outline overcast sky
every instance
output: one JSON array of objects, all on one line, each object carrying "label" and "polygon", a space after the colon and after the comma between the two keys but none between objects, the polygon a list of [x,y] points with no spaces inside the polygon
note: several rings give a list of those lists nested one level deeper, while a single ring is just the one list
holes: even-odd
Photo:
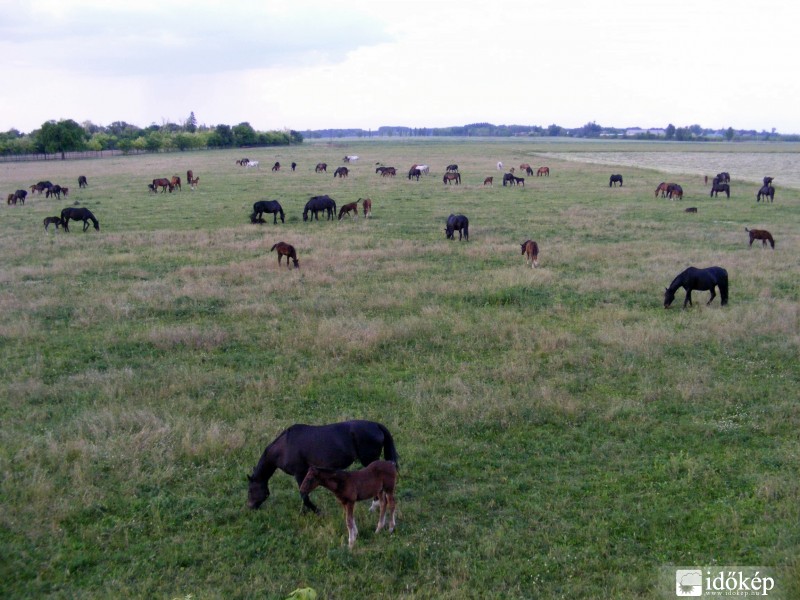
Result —
[{"label": "overcast sky", "polygon": [[191,111],[203,125],[250,123],[256,130],[343,128],[375,129],[382,125],[436,127],[474,123],[579,126],[592,121],[604,126],[629,127],[701,126],[800,133],[800,83],[797,66],[800,44],[796,30],[800,10],[793,0],[400,0],[0,0],[0,132],[13,127],[27,133],[49,120],[71,119],[103,125],[122,120],[139,126],[186,121]]}]

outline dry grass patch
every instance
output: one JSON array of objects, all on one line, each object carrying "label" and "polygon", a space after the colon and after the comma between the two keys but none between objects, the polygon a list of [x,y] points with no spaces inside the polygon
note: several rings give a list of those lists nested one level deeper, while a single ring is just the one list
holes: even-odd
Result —
[{"label": "dry grass patch", "polygon": [[169,350],[181,346],[197,350],[212,351],[227,343],[231,337],[228,331],[218,326],[178,325],[164,326],[151,329],[146,336],[147,341],[161,350]]}]

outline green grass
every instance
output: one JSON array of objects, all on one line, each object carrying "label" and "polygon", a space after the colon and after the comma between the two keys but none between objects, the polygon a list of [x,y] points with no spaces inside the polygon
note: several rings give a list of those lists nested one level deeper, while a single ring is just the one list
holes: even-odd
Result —
[{"label": "green grass", "polygon": [[[301,147],[129,157],[95,161],[0,164],[4,194],[46,178],[72,189],[62,202],[35,196],[23,206],[0,208],[0,373],[3,391],[0,412],[0,597],[285,598],[293,589],[310,586],[326,598],[383,597],[438,598],[644,598],[664,596],[658,572],[668,565],[765,565],[781,569],[785,598],[800,593],[799,424],[800,190],[779,186],[774,205],[755,204],[756,183],[733,176],[731,200],[711,199],[697,171],[714,161],[714,144],[686,154],[687,175],[552,159],[546,152],[579,152],[584,146],[516,141],[411,140],[305,144]],[[396,533],[373,535],[375,516],[358,507],[359,539],[349,552],[343,516],[331,493],[314,492],[323,516],[302,515],[294,479],[278,472],[271,482],[272,496],[258,512],[246,509],[246,479],[267,443],[292,422],[325,423],[350,418],[378,419],[393,431],[401,459]],[[695,294],[694,309],[662,309],[663,288],[689,264],[725,266],[731,277],[730,306],[705,305],[706,293]],[[309,196],[325,192],[341,203],[372,197],[373,219],[304,223],[300,213]],[[102,230],[44,233],[41,220],[75,201],[93,210]],[[526,177],[525,188],[502,188],[496,161],[551,166],[550,178]],[[184,175],[188,167],[201,177],[199,190],[149,195],[145,185],[155,177]],[[248,224],[253,201],[279,198],[287,214],[286,224]],[[373,173],[377,161],[405,172],[413,162],[431,164],[431,177],[384,179]],[[470,242],[445,241],[444,220],[457,211],[470,217]],[[345,181],[313,172],[317,161],[336,166],[346,153],[362,156]],[[270,247],[280,239],[296,245],[301,269],[279,268]],[[744,226],[770,229],[777,249],[748,248]],[[682,183],[683,203],[652,198],[655,185],[666,179]],[[540,269],[527,269],[518,245],[530,237],[541,246]],[[453,161],[461,167],[463,186],[443,186],[442,168]],[[233,163],[242,154],[261,161],[260,171],[242,169]],[[609,173],[623,172],[625,187],[608,189]],[[633,145],[629,151],[657,152],[658,145]],[[77,190],[77,175],[87,175],[90,188]],[[285,166],[278,174],[268,168],[277,159]]]}]

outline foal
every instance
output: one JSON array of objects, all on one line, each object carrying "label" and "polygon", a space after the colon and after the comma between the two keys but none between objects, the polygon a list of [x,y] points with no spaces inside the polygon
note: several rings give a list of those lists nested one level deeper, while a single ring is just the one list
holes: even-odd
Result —
[{"label": "foal", "polygon": [[43,224],[46,232],[50,224],[54,224],[57,231],[57,229],[63,224],[62,220],[60,216],[54,216],[50,217],[43,218]]},{"label": "foal", "polygon": [[766,246],[768,241],[774,251],[775,244],[774,240],[770,232],[766,230],[753,229],[751,230],[745,227],[745,231],[749,233],[749,245],[750,248],[755,240],[762,240],[762,246]]},{"label": "foal", "polygon": [[341,206],[338,217],[338,220],[341,220],[344,215],[348,214],[352,211],[356,219],[358,216],[358,203],[361,202],[361,198],[355,202],[349,203]]},{"label": "foal", "polygon": [[[372,202],[370,198],[364,198],[363,201],[362,207],[364,218],[368,218],[371,214]],[[358,199],[361,200],[363,199]]]},{"label": "foal", "polygon": [[537,242],[532,240],[528,240],[521,244],[521,254],[526,255],[526,263],[530,264],[531,268],[538,267],[538,258],[539,248]]},{"label": "foal", "polygon": [[278,255],[279,267],[280,265],[282,256],[286,256],[287,260],[287,268],[291,269],[289,262],[290,257],[293,260],[295,268],[299,268],[299,263],[295,249],[292,245],[281,241],[272,246],[271,251],[277,251]]},{"label": "foal", "polygon": [[393,532],[395,527],[395,516],[396,504],[394,495],[397,477],[397,470],[394,462],[382,460],[371,462],[366,468],[355,471],[348,471],[310,467],[300,487],[301,494],[307,494],[320,485],[332,491],[344,509],[346,524],[349,534],[349,548],[353,548],[358,532],[354,517],[354,508],[357,501],[378,497],[380,510],[376,534],[385,526],[387,505],[390,512],[389,532]]}]

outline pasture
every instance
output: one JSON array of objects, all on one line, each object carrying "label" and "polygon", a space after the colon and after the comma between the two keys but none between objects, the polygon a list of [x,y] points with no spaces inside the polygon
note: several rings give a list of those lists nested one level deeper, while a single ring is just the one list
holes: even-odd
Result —
[{"label": "pasture", "polygon": [[[786,184],[800,169],[800,150],[781,144],[781,167],[761,173],[762,147],[735,146],[742,168],[730,165],[732,198],[710,198],[701,173],[732,146],[608,145],[629,160],[637,151],[647,155],[649,167],[580,162],[585,145],[529,141],[367,140],[306,143],[299,147],[165,154],[88,161],[0,164],[0,190],[6,194],[46,179],[71,189],[61,200],[30,194],[24,206],[0,206],[0,390],[0,597],[284,598],[297,588],[312,587],[324,598],[636,598],[675,597],[662,572],[669,566],[758,565],[780,569],[781,598],[800,597],[800,362],[800,190]],[[396,530],[373,534],[377,515],[357,506],[358,544],[349,551],[341,509],[332,493],[321,488],[311,494],[322,515],[302,514],[296,481],[278,471],[269,483],[272,494],[258,511],[246,508],[248,476],[268,442],[293,423],[323,424],[347,419],[379,420],[392,432],[399,455]],[[694,307],[684,310],[682,289],[671,309],[663,309],[664,288],[689,266],[722,265],[730,275],[729,305],[706,304],[707,292],[694,292]],[[302,209],[309,197],[328,194],[340,205],[370,197],[373,216],[303,222]],[[101,229],[44,230],[43,219],[77,203],[97,216]],[[550,177],[525,176],[525,187],[503,187],[497,163],[550,167]],[[197,189],[153,194],[146,187],[154,178],[185,177],[188,168],[200,179]],[[253,202],[279,199],[286,222],[250,224]],[[469,242],[445,239],[445,220],[452,213],[469,217]],[[657,170],[660,149],[683,155],[687,171],[668,175]],[[270,248],[280,240],[295,247],[301,268],[280,267]],[[770,230],[776,248],[749,247],[745,227]],[[775,176],[775,203],[755,203],[761,176]],[[653,198],[662,180],[682,184],[683,201]],[[529,267],[519,247],[528,238],[539,243],[538,268]],[[332,177],[345,155],[358,155],[346,178]],[[461,185],[442,184],[449,163],[459,164]],[[405,177],[413,162],[432,166],[418,181]],[[375,174],[377,163],[398,168],[395,178]],[[625,186],[609,188],[609,174],[623,173]],[[235,165],[243,155],[261,163],[256,169]],[[314,173],[317,162],[327,162],[329,173]]]}]

